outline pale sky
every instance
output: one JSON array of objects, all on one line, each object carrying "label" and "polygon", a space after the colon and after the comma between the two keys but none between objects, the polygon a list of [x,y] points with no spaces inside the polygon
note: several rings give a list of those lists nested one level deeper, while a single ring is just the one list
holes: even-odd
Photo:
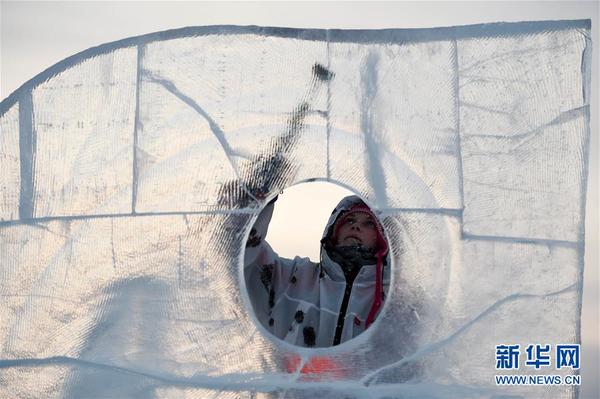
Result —
[{"label": "pale sky", "polygon": [[[598,382],[599,321],[598,226],[598,156],[599,152],[598,107],[599,80],[598,76],[599,10],[598,2],[563,1],[511,2],[369,2],[334,2],[330,3],[314,2],[237,2],[99,2],[13,2],[1,1],[0,6],[0,43],[1,47],[0,98],[5,98],[26,81],[62,59],[93,46],[137,35],[180,27],[224,24],[324,28],[401,28],[447,26],[506,21],[569,19],[592,19],[592,38],[594,45],[592,91],[592,128],[590,176],[587,199],[585,277],[582,335],[584,348],[582,373],[583,387],[581,398],[600,397]],[[315,257],[322,228],[333,206],[348,191],[336,186],[325,195],[327,184],[322,183],[311,188],[310,184],[295,186],[284,193],[270,229],[270,242],[283,256],[301,255]],[[290,237],[286,206],[295,208],[298,202],[306,203],[306,207],[294,213],[295,221],[303,222],[302,228],[294,229],[302,235]],[[596,357],[594,366],[589,357],[594,351]],[[309,244],[301,246],[290,246],[289,242]],[[286,200],[286,195],[297,199]]]}]

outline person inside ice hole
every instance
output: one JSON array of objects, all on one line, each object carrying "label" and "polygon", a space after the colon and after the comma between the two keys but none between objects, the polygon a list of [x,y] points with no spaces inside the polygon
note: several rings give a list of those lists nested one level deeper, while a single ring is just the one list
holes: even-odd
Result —
[{"label": "person inside ice hole", "polygon": [[307,258],[297,257],[290,259],[279,257],[264,239],[273,211],[275,199],[263,209],[252,229],[246,244],[244,267],[247,290],[258,320],[273,335],[291,344],[306,347],[325,347],[334,346],[349,340],[364,332],[370,326],[381,311],[389,286],[389,272],[388,245],[381,223],[373,211],[357,195],[343,198],[332,212],[321,240],[320,263],[314,263]]}]

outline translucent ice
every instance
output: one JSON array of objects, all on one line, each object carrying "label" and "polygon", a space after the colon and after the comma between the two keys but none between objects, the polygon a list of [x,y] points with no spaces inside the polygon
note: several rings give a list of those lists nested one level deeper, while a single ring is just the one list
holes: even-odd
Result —
[{"label": "translucent ice", "polygon": [[[32,79],[0,104],[0,397],[373,397],[573,397],[578,391],[572,386],[495,386],[495,344],[578,344],[583,270],[584,215],[589,133],[590,20],[481,25],[441,29],[353,31],[241,27],[187,28],[128,39],[84,51]],[[301,349],[271,338],[253,317],[240,270],[247,236],[265,199],[291,184],[318,178],[348,186],[381,212],[392,246],[392,286],[380,317],[364,334],[335,348]],[[574,370],[526,370],[522,373],[565,375]]]}]

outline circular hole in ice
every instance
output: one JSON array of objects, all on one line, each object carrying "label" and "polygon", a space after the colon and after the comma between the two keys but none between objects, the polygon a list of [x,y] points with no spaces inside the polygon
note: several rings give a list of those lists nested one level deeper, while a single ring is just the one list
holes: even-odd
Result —
[{"label": "circular hole in ice", "polygon": [[[343,274],[333,278],[319,273],[319,263],[325,261],[321,253],[321,240],[328,220],[336,206],[345,197],[356,194],[348,189],[329,182],[318,181],[297,184],[286,189],[278,196],[266,236],[259,243],[250,236],[246,248],[243,272],[247,294],[254,311],[255,320],[272,336],[296,346],[323,348],[331,347],[333,342],[326,342],[334,339],[340,305],[343,301],[345,287]],[[368,270],[373,271],[372,287],[364,280],[353,286],[344,329],[350,327],[354,338],[349,339],[344,336],[341,343],[352,341],[365,331],[366,317],[371,308],[375,286],[374,265],[360,274],[362,279],[369,275]],[[391,269],[390,256],[386,258],[386,269]],[[386,282],[389,282],[390,272],[386,270]],[[383,303],[378,314],[383,314]],[[354,318],[350,326],[348,317]],[[378,219],[383,229],[383,220]],[[356,294],[365,293],[362,297]]]}]

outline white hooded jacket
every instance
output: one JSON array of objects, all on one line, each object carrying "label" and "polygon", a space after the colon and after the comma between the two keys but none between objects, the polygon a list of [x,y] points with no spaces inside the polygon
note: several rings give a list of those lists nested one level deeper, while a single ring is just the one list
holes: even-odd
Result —
[{"label": "white hooded jacket", "polygon": [[[258,319],[267,330],[277,337],[295,345],[307,347],[326,347],[339,344],[359,335],[368,327],[367,320],[371,321],[380,310],[389,286],[389,267],[387,242],[378,262],[369,254],[370,262],[361,266],[353,281],[347,284],[346,275],[352,267],[327,244],[336,222],[341,215],[356,206],[366,206],[359,197],[351,196],[345,198],[336,206],[326,226],[321,243],[320,263],[315,263],[306,258],[296,257],[292,260],[279,257],[264,239],[273,211],[273,203],[269,204],[261,213],[252,230],[246,246],[244,269],[247,290]],[[377,267],[380,267],[380,284],[377,284]],[[381,300],[376,303],[376,295],[380,295]],[[385,240],[378,220],[381,236]]]}]

